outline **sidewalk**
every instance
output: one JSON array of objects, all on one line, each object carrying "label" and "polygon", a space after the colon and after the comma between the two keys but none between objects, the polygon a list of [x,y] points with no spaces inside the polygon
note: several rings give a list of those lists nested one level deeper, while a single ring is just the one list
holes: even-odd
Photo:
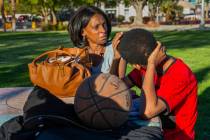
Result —
[{"label": "sidewalk", "polygon": [[[116,26],[112,26],[112,31],[125,31],[129,30],[133,28],[142,28],[152,31],[177,31],[192,30],[200,30],[199,25],[200,24],[195,24],[197,25],[161,25],[157,27],[148,27],[144,26],[134,27],[124,27]],[[15,31],[20,32],[34,32],[41,31],[41,29],[39,28],[35,29],[37,30],[31,29],[18,29]],[[204,30],[210,30],[210,24],[205,24],[206,29]],[[3,30],[4,29],[0,28],[0,32],[3,32]],[[11,30],[7,30],[7,32],[11,32],[13,30],[9,29]],[[66,31],[67,33],[67,30]]]},{"label": "sidewalk", "polygon": [[[16,32],[34,32],[41,31],[41,29],[39,28],[35,29],[35,30],[30,28],[28,29],[16,29]],[[7,32],[12,32],[12,29],[7,29]],[[4,29],[0,28],[0,32],[3,32],[3,30]]]},{"label": "sidewalk", "polygon": [[17,87],[13,88],[0,88],[0,125],[11,118],[18,115],[20,115],[24,112],[22,112],[23,106],[28,96],[32,89],[32,87]]},{"label": "sidewalk", "polygon": [[[112,31],[125,31],[129,30],[133,28],[142,28],[152,31],[177,31],[192,30],[200,30],[199,25],[161,25],[157,27],[156,27],[138,26],[140,27],[124,27],[114,26],[112,27]],[[207,27],[203,30],[210,30],[210,24],[206,24],[205,27]]]},{"label": "sidewalk", "polygon": [[[15,116],[22,115],[23,113],[23,107],[27,99],[33,88],[34,87],[13,87],[9,88],[0,88],[0,126],[6,121],[10,119]],[[69,97],[67,98],[60,98],[62,101],[69,104],[70,103],[74,103],[74,97]]]}]

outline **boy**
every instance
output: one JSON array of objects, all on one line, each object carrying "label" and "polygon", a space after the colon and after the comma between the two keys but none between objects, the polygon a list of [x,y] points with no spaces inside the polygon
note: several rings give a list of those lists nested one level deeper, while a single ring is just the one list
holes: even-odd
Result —
[{"label": "boy", "polygon": [[150,32],[143,29],[134,29],[129,31],[122,36],[120,43],[117,49],[121,55],[128,63],[132,64],[135,69],[129,73],[127,77],[124,79],[128,86],[131,87],[135,85],[139,87],[142,91],[142,94],[145,98],[145,107],[143,113],[139,116],[144,119],[149,119],[154,117],[160,115],[162,119],[164,134],[164,139],[169,140],[194,140],[195,138],[194,126],[197,118],[197,83],[196,79],[194,75],[188,66],[181,60],[168,55],[166,53],[165,47],[158,42],[156,40]]}]

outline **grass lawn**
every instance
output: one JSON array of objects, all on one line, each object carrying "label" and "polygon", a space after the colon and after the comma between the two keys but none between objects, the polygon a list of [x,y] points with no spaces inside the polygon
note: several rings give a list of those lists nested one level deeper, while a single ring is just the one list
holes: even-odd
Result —
[{"label": "grass lawn", "polygon": [[[174,56],[182,58],[192,69],[195,74],[196,74],[199,86],[198,92],[199,98],[199,103],[198,108],[199,114],[196,126],[196,138],[200,140],[210,140],[210,111],[208,111],[210,107],[210,93],[208,93],[210,90],[210,31],[183,31],[181,32],[156,32],[154,33],[157,38],[164,43],[168,50],[168,53]],[[46,50],[50,50],[56,48],[60,45],[64,45],[66,47],[71,47],[72,45],[68,36],[67,32],[48,32],[40,33],[42,32],[23,33],[0,33],[0,87],[32,86],[29,80],[27,64],[31,62],[34,58]],[[128,71],[131,69],[128,67]]]}]

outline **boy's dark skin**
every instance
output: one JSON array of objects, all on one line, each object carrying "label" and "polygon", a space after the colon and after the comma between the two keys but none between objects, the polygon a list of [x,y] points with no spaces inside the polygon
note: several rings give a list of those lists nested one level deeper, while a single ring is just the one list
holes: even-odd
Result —
[{"label": "boy's dark skin", "polygon": [[[165,52],[165,47],[160,44],[162,43],[158,42],[156,43],[158,44],[154,50],[150,55],[148,59],[148,62],[146,66],[138,64],[133,64],[133,67],[139,70],[140,70],[141,67],[147,68],[143,83],[142,88],[145,99],[145,108],[143,114],[141,114],[141,118],[142,117],[145,119],[149,119],[154,117],[158,115],[166,109],[166,105],[165,102],[156,95],[154,81],[154,77],[157,72],[157,70],[163,71],[165,70],[173,63],[174,59],[168,56],[167,55]],[[126,77],[124,80],[131,88],[133,85],[129,78]],[[168,58],[168,59],[163,65],[159,66],[159,65],[167,56]]]},{"label": "boy's dark skin", "polygon": [[[158,42],[157,41],[157,45],[155,49],[150,55],[148,59],[148,63],[147,65],[133,64],[132,66],[137,69],[140,70],[141,68],[142,67],[147,69],[144,80],[142,88],[143,92],[142,92],[145,99],[144,111],[141,110],[142,114],[140,115],[145,119],[150,119],[158,115],[166,109],[166,105],[161,99],[160,100],[156,94],[154,84],[154,76],[157,72],[156,67],[161,71],[163,71],[167,69],[174,60],[174,59],[169,57],[165,52],[165,47],[160,44],[162,43]],[[133,87],[134,86],[131,80],[127,77],[126,76],[123,80],[129,87]],[[169,58],[163,65],[158,67],[158,65],[167,57]],[[115,53],[116,57],[114,58],[121,58],[119,51],[118,53]]]},{"label": "boy's dark skin", "polygon": [[130,87],[136,86],[140,88],[142,92],[140,99],[141,101],[139,114],[141,119],[149,119],[153,118],[160,115],[163,120],[164,139],[171,140],[171,139],[176,140],[183,139],[190,140],[194,140],[195,136],[194,128],[197,117],[197,81],[194,74],[190,69],[181,59],[177,58],[167,55],[165,47],[158,42],[150,32],[143,29],[134,29],[129,31],[122,37],[121,42],[117,49],[121,53],[123,58],[129,63],[131,63],[134,69],[124,79],[125,83]]}]

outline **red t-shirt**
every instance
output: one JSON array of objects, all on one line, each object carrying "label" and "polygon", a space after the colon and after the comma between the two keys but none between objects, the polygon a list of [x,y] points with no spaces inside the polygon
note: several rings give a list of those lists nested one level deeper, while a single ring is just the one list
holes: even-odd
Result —
[{"label": "red t-shirt", "polygon": [[[171,129],[164,129],[164,139],[169,140],[192,140],[195,138],[195,134],[194,127],[196,122],[197,116],[197,81],[194,75],[187,65],[183,63],[180,59],[176,59],[176,60],[163,75],[156,75],[155,78],[155,86],[156,92],[159,98],[161,98],[166,104],[168,108],[168,113],[174,114],[175,118],[175,128]],[[143,69],[139,70],[135,69],[128,75],[131,81],[137,86],[141,88],[144,75],[145,75],[145,70]]]}]

